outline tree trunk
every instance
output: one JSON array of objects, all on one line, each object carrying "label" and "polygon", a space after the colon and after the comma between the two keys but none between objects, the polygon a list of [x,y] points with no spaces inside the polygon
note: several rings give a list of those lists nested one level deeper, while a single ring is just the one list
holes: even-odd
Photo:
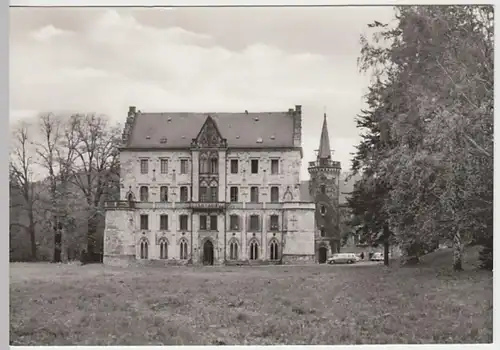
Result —
[{"label": "tree trunk", "polygon": [[385,224],[383,228],[384,242],[384,264],[385,266],[389,266],[389,255],[390,245],[389,241],[390,233],[389,228],[387,224]]},{"label": "tree trunk", "polygon": [[463,269],[462,263],[463,261],[463,244],[461,234],[459,229],[456,229],[453,239],[453,269],[456,271],[462,271]]},{"label": "tree trunk", "polygon": [[36,241],[35,228],[34,217],[32,209],[31,209],[29,213],[29,229],[31,248],[31,257],[33,261],[37,261],[37,250]]},{"label": "tree trunk", "polygon": [[384,264],[385,266],[389,266],[389,253],[390,247],[388,239],[387,238],[384,242]]}]

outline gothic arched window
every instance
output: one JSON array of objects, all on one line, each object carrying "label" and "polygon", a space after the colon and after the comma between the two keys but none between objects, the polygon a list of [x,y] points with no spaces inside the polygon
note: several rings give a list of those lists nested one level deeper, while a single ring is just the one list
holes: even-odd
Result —
[{"label": "gothic arched window", "polygon": [[187,260],[188,258],[188,245],[186,240],[182,239],[180,243],[180,259],[183,260]]},{"label": "gothic arched window", "polygon": [[160,238],[160,259],[167,259],[168,257],[168,243],[166,239],[162,238],[161,240]]},{"label": "gothic arched window", "polygon": [[279,246],[278,242],[274,239],[273,239],[270,244],[270,260],[279,260]]},{"label": "gothic arched window", "polygon": [[253,240],[250,244],[249,250],[250,248],[249,256],[250,260],[257,260],[259,257],[259,246],[256,240]]},{"label": "gothic arched window", "polygon": [[237,260],[238,258],[238,245],[237,241],[233,240],[230,244],[230,260]]},{"label": "gothic arched window", "polygon": [[148,243],[146,239],[141,239],[140,244],[140,258],[143,259],[148,259]]}]

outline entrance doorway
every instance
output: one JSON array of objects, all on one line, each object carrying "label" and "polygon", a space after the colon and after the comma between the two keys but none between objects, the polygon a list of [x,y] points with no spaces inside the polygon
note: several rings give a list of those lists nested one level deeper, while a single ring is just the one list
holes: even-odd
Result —
[{"label": "entrance doorway", "polygon": [[320,247],[318,251],[318,261],[321,265],[322,264],[326,263],[327,259],[327,248],[325,247]]},{"label": "entrance doorway", "polygon": [[206,265],[213,265],[214,263],[214,250],[213,243],[209,240],[208,240],[204,243],[203,248],[203,264]]}]

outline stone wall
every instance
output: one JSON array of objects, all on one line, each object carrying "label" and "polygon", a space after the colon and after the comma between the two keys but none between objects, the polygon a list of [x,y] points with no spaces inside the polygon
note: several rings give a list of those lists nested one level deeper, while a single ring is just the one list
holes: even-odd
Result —
[{"label": "stone wall", "polygon": [[[233,149],[224,154],[220,155],[221,163],[220,170],[227,172],[219,174],[220,181],[219,200],[230,201],[229,186],[241,186],[239,202],[250,201],[250,186],[259,186],[259,202],[270,201],[269,192],[270,186],[278,186],[281,200],[285,199],[294,201],[299,200],[299,191],[301,160],[301,152],[297,150],[275,150],[249,151]],[[197,201],[197,180],[193,185],[191,170],[198,170],[198,164],[193,164],[191,151],[170,151],[166,150],[144,151],[125,151],[120,152],[120,199],[126,200],[129,192],[133,194],[137,201],[140,197],[139,190],[141,186],[149,186],[149,201],[155,202],[160,200],[160,186],[169,186],[169,200],[179,201],[180,186],[189,186],[189,196],[191,200],[191,185],[193,193],[193,199]],[[140,159],[148,159],[148,174],[140,174]],[[238,174],[230,174],[230,159],[238,159]],[[251,174],[251,159],[259,159],[259,174]],[[271,174],[271,159],[279,159],[279,174]],[[160,159],[168,159],[168,174],[161,174]],[[188,174],[180,174],[180,164],[182,159],[188,160]],[[227,175],[227,186],[225,180]]]}]

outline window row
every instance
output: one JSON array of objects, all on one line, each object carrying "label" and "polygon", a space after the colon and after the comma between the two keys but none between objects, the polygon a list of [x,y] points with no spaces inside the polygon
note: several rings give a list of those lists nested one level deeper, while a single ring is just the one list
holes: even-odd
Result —
[{"label": "window row", "polygon": [[[140,162],[140,170],[141,174],[148,174],[149,172],[149,159],[141,159]],[[168,159],[160,159],[160,173],[163,174],[167,174],[169,171],[169,163]],[[188,159],[181,159],[180,162],[180,174],[188,174]]]},{"label": "window row", "polygon": [[[270,170],[271,175],[276,175],[280,173],[279,164],[279,159],[271,159]],[[259,159],[251,159],[250,164],[250,170],[251,174],[258,174],[259,172]],[[230,162],[230,172],[231,174],[235,174],[239,173],[239,160],[235,159],[231,159]]]},{"label": "window row", "polygon": [[[189,193],[188,186],[181,186],[180,188],[179,199],[180,202],[185,202],[189,201]],[[148,202],[150,198],[149,197],[149,190],[148,186],[141,186],[140,189],[140,201],[143,202]],[[160,202],[168,202],[169,200],[168,186],[161,186],[160,189]],[[133,195],[129,193],[129,197],[128,200],[131,201],[133,200]]]},{"label": "window row", "polygon": [[[205,230],[218,231],[218,215],[198,215],[199,223],[199,230]],[[262,217],[259,215],[251,215],[247,217],[247,231],[253,231],[260,232],[262,229]],[[229,231],[240,231],[242,227],[242,218],[238,215],[229,215]],[[279,216],[275,214],[268,216],[268,231],[279,231]],[[166,213],[159,215],[159,230],[169,230],[169,217]],[[187,214],[179,215],[179,230],[184,231],[188,231],[188,222],[189,218]],[[149,214],[140,214],[140,230],[149,230]]]},{"label": "window row", "polygon": [[[269,245],[269,260],[279,260],[280,254],[279,244],[274,238]],[[259,254],[260,250],[258,242],[256,240],[252,240],[249,245],[249,252],[248,256],[249,260],[259,260]],[[232,240],[229,245],[229,260],[238,260],[238,256],[239,248],[238,242]]]},{"label": "window row", "polygon": [[[179,244],[179,248],[180,252],[179,256],[180,260],[188,260],[188,245],[186,240],[182,239]],[[142,239],[140,242],[140,259],[148,259],[149,255],[148,249],[150,245],[146,239]],[[165,239],[160,239],[158,243],[160,247],[160,259],[168,259],[168,241]]]},{"label": "window row", "polygon": [[[209,187],[205,186],[201,186],[199,189],[199,202],[217,202],[219,191],[218,187],[214,186]],[[270,190],[270,203],[276,203],[280,201],[279,186],[272,186]],[[252,186],[250,189],[250,203],[259,203],[259,186]],[[150,198],[149,195],[149,190],[148,186],[140,186],[140,202],[148,202]],[[230,189],[230,202],[237,202],[240,200],[239,191],[239,187],[231,186]],[[168,202],[169,200],[168,186],[160,186],[160,202]],[[189,191],[187,186],[181,186],[179,200],[181,202],[187,202],[189,199]],[[134,195],[130,194],[128,199],[132,200]]]},{"label": "window row", "polygon": [[[280,200],[279,186],[272,186],[270,190],[270,202],[275,203],[279,202]],[[257,186],[252,186],[250,189],[250,203],[258,203],[259,201],[259,187]],[[230,189],[230,202],[238,202],[239,200],[239,188],[235,186],[231,186]]]},{"label": "window row", "polygon": [[[280,250],[279,243],[273,239],[269,245],[269,260],[279,260],[280,254]],[[249,254],[248,258],[251,260],[258,260],[260,251],[258,242],[256,240],[252,240],[249,245]],[[238,260],[239,256],[239,247],[238,242],[233,240],[229,245],[229,260]],[[180,260],[188,260],[188,242],[184,239],[179,242],[179,253]],[[140,259],[149,259],[149,245],[148,240],[144,239],[140,241]],[[159,239],[160,255],[160,259],[168,259],[168,243],[166,239]]]},{"label": "window row", "polygon": [[[204,173],[217,174],[219,168],[218,159],[216,158],[206,159],[204,158],[199,161],[199,169],[200,173]],[[271,175],[275,175],[280,173],[279,159],[271,159],[270,170]],[[238,174],[240,170],[239,167],[239,159],[230,159],[230,174]],[[260,169],[259,164],[260,159],[251,159],[250,164],[250,170],[251,174],[258,174]],[[149,174],[149,159],[140,159],[140,170],[141,174]],[[160,159],[160,174],[167,174],[169,171],[169,159]],[[180,174],[188,174],[188,159],[180,159]]]}]

